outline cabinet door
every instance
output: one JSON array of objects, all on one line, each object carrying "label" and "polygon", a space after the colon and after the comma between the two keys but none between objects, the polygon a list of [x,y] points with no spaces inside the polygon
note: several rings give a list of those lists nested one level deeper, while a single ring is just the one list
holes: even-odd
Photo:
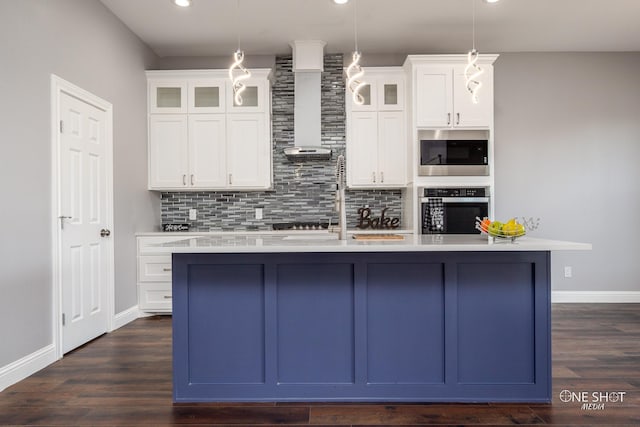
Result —
[{"label": "cabinet door", "polygon": [[455,68],[454,75],[454,115],[453,119],[455,127],[490,127],[493,114],[493,104],[492,67],[487,66],[483,66],[484,72],[478,79],[482,84],[480,88],[477,92],[478,103],[473,103],[471,94],[466,87],[466,79],[464,73],[464,66]]},{"label": "cabinet door", "polygon": [[250,78],[243,81],[246,87],[246,89],[241,93],[242,103],[241,105],[236,104],[233,89],[230,83],[227,81],[227,111],[235,113],[248,113],[268,111],[268,107],[266,104],[268,103],[267,84],[267,80],[254,78]]},{"label": "cabinet door", "polygon": [[377,104],[377,111],[400,111],[404,110],[404,80],[402,76],[385,76],[385,78],[378,81],[377,94],[378,99]]},{"label": "cabinet door", "polygon": [[271,184],[270,176],[271,172],[270,149],[269,139],[265,119],[265,114],[227,114],[227,185],[232,188],[269,188]]},{"label": "cabinet door", "polygon": [[153,114],[164,113],[168,114],[187,113],[187,85],[185,81],[179,80],[150,80],[148,84],[149,113]]},{"label": "cabinet door", "polygon": [[405,121],[403,112],[380,112],[378,115],[378,154],[379,182],[381,186],[389,187],[394,186],[406,186],[406,175],[407,162],[406,158]]},{"label": "cabinet door", "polygon": [[449,127],[452,123],[452,98],[453,94],[452,85],[452,69],[448,67],[446,68],[425,67],[417,69],[417,87],[416,91],[417,101],[417,127]]},{"label": "cabinet door", "polygon": [[225,110],[225,91],[227,81],[224,79],[204,79],[202,80],[190,81],[188,87],[188,113],[223,113]]},{"label": "cabinet door", "polygon": [[180,189],[187,187],[188,161],[188,142],[187,115],[151,115],[149,121],[149,189]]},{"label": "cabinet door", "polygon": [[197,114],[189,116],[189,162],[190,168],[189,185],[194,188],[223,188],[226,184],[226,157],[225,148],[226,128],[225,114]]},{"label": "cabinet door", "polygon": [[349,180],[348,185],[351,187],[363,187],[368,188],[377,186],[379,183],[378,170],[378,113],[374,112],[352,112],[350,118],[348,129],[349,135],[347,145],[347,167]]},{"label": "cabinet door", "polygon": [[359,93],[364,98],[364,103],[361,105],[356,104],[353,100],[353,94],[347,86],[345,95],[347,102],[347,109],[354,111],[376,111],[378,98],[377,93],[377,79],[373,77],[367,78],[366,72],[362,79],[365,83],[362,87]]}]

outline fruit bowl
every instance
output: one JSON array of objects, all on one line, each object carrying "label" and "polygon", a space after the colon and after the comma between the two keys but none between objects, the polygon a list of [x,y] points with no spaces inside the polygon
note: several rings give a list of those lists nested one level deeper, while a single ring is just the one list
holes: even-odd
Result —
[{"label": "fruit bowl", "polygon": [[488,235],[496,239],[509,239],[513,242],[517,238],[525,235],[526,231],[525,227],[514,219],[511,219],[505,223],[502,223],[498,221],[492,221],[487,218],[481,219],[477,217],[476,218],[475,228],[483,233]]}]

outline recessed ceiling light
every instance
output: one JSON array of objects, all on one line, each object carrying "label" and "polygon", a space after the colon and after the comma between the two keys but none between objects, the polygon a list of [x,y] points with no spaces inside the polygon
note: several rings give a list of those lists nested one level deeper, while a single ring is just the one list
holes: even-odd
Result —
[{"label": "recessed ceiling light", "polygon": [[496,3],[500,0],[484,0],[486,4],[487,3]]},{"label": "recessed ceiling light", "polygon": [[189,7],[191,4],[191,0],[173,0],[173,3],[178,6],[183,7]]},{"label": "recessed ceiling light", "polygon": [[332,1],[336,4],[345,4],[350,0],[334,0]]}]

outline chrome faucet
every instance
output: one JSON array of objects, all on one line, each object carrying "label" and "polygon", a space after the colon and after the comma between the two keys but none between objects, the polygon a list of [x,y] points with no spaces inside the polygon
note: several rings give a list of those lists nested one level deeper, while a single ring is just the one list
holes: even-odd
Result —
[{"label": "chrome faucet", "polygon": [[338,214],[338,223],[339,229],[338,236],[339,240],[347,240],[346,213],[345,188],[346,187],[345,166],[345,159],[343,155],[339,155],[337,160],[336,171],[336,190],[335,209]]}]

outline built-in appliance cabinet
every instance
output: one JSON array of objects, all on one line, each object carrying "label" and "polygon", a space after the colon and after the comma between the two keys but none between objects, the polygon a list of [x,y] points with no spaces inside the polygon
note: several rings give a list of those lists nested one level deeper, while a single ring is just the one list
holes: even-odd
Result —
[{"label": "built-in appliance cabinet", "polygon": [[[406,78],[407,145],[409,149],[408,159],[408,184],[403,194],[405,210],[403,217],[403,226],[421,234],[422,220],[421,200],[425,188],[485,188],[489,203],[489,216],[494,214],[494,129],[493,65],[499,55],[481,53],[477,64],[484,70],[478,80],[482,84],[477,93],[478,103],[473,103],[471,94],[467,89],[464,71],[468,61],[467,54],[429,55],[409,55],[403,66]],[[440,131],[444,130],[453,131],[484,130],[488,131],[487,163],[489,172],[476,175],[467,175],[425,176],[420,171],[420,133],[426,130]]]},{"label": "built-in appliance cabinet", "polygon": [[404,71],[399,67],[373,67],[364,69],[365,73],[362,79],[366,83],[361,92],[365,101],[361,106],[353,102],[350,90],[346,88],[347,130],[347,185],[352,188],[400,188],[405,186],[407,181],[406,166],[406,126]]},{"label": "built-in appliance cabinet", "polygon": [[252,77],[244,81],[246,89],[242,94],[242,105],[238,105],[235,101],[226,70],[148,71],[149,129],[149,189],[170,191],[197,190],[255,190],[271,188],[271,156],[269,70],[252,70]]},{"label": "built-in appliance cabinet", "polygon": [[416,126],[423,128],[488,128],[492,126],[493,118],[493,68],[492,63],[496,55],[482,55],[479,64],[484,71],[477,79],[481,84],[477,92],[478,103],[474,103],[466,84],[465,70],[466,64],[466,56],[458,55],[465,58],[464,63],[444,62],[448,60],[452,60],[451,55],[445,55],[444,58],[417,59],[421,56],[414,57],[415,101]]}]

